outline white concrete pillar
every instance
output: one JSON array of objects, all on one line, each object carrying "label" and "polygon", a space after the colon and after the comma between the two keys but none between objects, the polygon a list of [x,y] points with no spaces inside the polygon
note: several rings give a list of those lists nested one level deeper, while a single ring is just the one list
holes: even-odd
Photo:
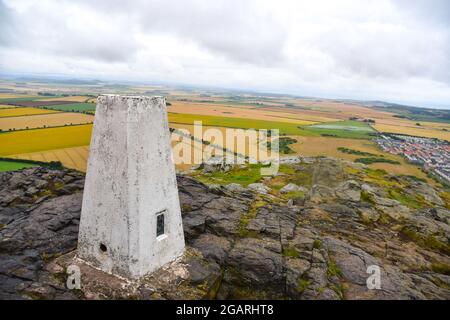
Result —
[{"label": "white concrete pillar", "polygon": [[138,278],[152,272],[183,254],[185,245],[175,171],[173,162],[165,99],[161,97],[102,95],[98,97],[83,199],[78,245],[78,256],[88,263],[106,272],[129,278]]}]

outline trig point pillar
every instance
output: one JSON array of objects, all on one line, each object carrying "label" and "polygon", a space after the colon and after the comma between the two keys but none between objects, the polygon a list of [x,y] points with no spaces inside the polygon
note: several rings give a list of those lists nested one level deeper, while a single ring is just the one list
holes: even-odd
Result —
[{"label": "trig point pillar", "polygon": [[183,254],[185,245],[175,171],[172,155],[165,99],[161,97],[102,95],[98,97],[83,199],[78,245],[78,257],[88,263],[106,272],[128,278],[139,278],[174,260]]}]

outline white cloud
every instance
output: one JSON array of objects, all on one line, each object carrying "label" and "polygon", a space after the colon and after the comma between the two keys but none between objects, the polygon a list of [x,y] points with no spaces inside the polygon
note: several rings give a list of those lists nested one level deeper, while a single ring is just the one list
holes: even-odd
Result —
[{"label": "white cloud", "polygon": [[449,21],[450,3],[446,0],[407,0],[274,1],[201,0],[109,1],[37,1],[5,0],[0,6],[0,71],[55,73],[115,79],[163,81],[200,85],[225,86],[235,88],[343,98],[387,99],[412,104],[450,106],[450,40]]}]

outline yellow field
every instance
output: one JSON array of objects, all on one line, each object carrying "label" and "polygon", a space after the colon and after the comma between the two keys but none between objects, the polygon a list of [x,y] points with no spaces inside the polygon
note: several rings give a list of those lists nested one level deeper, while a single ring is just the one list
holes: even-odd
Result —
[{"label": "yellow field", "polygon": [[[11,158],[24,159],[47,162],[52,161],[59,161],[66,167],[76,169],[85,172],[87,167],[87,161],[89,153],[89,145],[76,147],[65,148],[33,152],[8,155]],[[193,125],[183,125],[176,124],[170,126],[179,129],[186,129],[193,134]],[[187,170],[193,165],[189,164],[177,164],[176,167],[180,170]],[[186,139],[182,141],[190,144],[192,149],[199,147],[190,140]],[[174,140],[171,145],[174,146],[180,143]],[[224,134],[225,128],[217,128]],[[193,153],[192,151],[190,161],[193,162]],[[205,146],[201,144],[202,152]],[[208,127],[204,127],[206,130]]]},{"label": "yellow field", "polygon": [[84,96],[69,96],[65,97],[60,97],[41,99],[37,99],[40,101],[66,101],[81,102],[85,102],[88,100],[90,100],[90,97]]},{"label": "yellow field", "polygon": [[343,153],[336,149],[342,147],[375,154],[382,155],[386,158],[400,162],[399,165],[384,163],[379,163],[368,165],[373,168],[383,169],[390,173],[408,175],[412,175],[429,180],[426,175],[416,166],[409,163],[401,156],[387,153],[378,148],[376,143],[370,141],[358,139],[348,139],[325,137],[313,137],[293,136],[298,142],[289,146],[299,154],[305,156],[328,156],[352,161],[363,156]]},{"label": "yellow field", "polygon": [[0,156],[6,156],[18,154],[38,152],[42,151],[89,145],[91,136],[92,126],[91,124],[87,125],[80,125],[56,128],[38,129],[12,132],[8,132],[0,134]]},{"label": "yellow field", "polygon": [[36,108],[28,107],[24,107],[22,108],[4,109],[0,109],[0,118],[5,117],[11,117],[24,116],[42,114],[43,114],[57,113],[61,111],[52,110],[48,110]]},{"label": "yellow field", "polygon": [[0,109],[10,109],[17,108],[16,106],[1,104],[0,105]]},{"label": "yellow field", "polygon": [[17,129],[36,128],[41,128],[45,126],[50,127],[62,126],[66,125],[91,123],[94,119],[94,116],[85,114],[77,113],[72,113],[60,112],[62,113],[57,113],[38,115],[0,118],[0,130],[6,131],[13,128],[17,130]]},{"label": "yellow field", "polygon": [[446,131],[424,127],[417,126],[413,127],[397,125],[375,124],[373,127],[380,132],[393,133],[411,135],[424,137],[431,138],[436,138],[444,140],[450,141],[450,131]]},{"label": "yellow field", "polygon": [[85,172],[87,167],[87,163],[89,148],[88,146],[81,146],[79,147],[67,148],[52,150],[48,150],[40,152],[29,153],[7,156],[11,158],[23,159],[48,162],[53,161],[59,161],[66,167],[76,169]]}]

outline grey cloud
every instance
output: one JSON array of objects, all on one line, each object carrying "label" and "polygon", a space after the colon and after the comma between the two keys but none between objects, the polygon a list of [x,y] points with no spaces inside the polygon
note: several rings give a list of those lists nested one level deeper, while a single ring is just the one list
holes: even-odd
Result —
[{"label": "grey cloud", "polygon": [[138,45],[130,35],[129,30],[123,27],[120,21],[115,21],[114,17],[105,23],[110,25],[101,29],[95,27],[83,26],[83,22],[69,21],[63,10],[58,9],[58,2],[55,6],[54,11],[50,12],[38,2],[23,13],[15,12],[2,2],[2,12],[7,12],[6,18],[3,24],[7,24],[9,32],[5,33],[5,39],[1,39],[3,43],[11,47],[22,49],[29,49],[36,53],[40,52],[102,61],[107,62],[120,62],[132,60],[135,53],[138,49]]},{"label": "grey cloud", "polygon": [[0,0],[0,31],[1,29],[0,36],[0,45],[2,46],[9,45],[11,42],[14,31],[13,24],[13,11],[11,10]]},{"label": "grey cloud", "polygon": [[136,24],[138,28],[144,32],[153,33],[164,33],[173,35],[193,41],[215,54],[225,56],[233,60],[254,64],[273,65],[282,58],[282,48],[287,35],[280,23],[271,16],[269,12],[258,9],[257,2],[228,0],[212,1],[190,1],[159,0],[155,1],[138,1],[139,5],[124,8],[122,1],[116,1],[84,2],[94,10],[100,10],[109,14],[121,16],[125,15]]},{"label": "grey cloud", "polygon": [[[27,8],[15,8],[26,2],[0,0],[0,67],[4,70],[43,72],[49,69],[91,75],[101,74],[107,77],[147,80],[168,79],[172,81],[246,88],[283,91],[308,95],[301,89],[324,88],[330,92],[342,92],[341,86],[345,85],[347,95],[360,93],[363,82],[371,85],[363,92],[384,92],[388,87],[396,91],[400,98],[407,92],[418,95],[419,84],[426,83],[429,99],[442,102],[450,98],[450,0],[391,0],[369,1],[363,4],[358,0],[337,1],[263,0],[189,0],[123,1],[119,0],[35,1]],[[420,92],[420,99],[424,100],[427,94]]]}]

